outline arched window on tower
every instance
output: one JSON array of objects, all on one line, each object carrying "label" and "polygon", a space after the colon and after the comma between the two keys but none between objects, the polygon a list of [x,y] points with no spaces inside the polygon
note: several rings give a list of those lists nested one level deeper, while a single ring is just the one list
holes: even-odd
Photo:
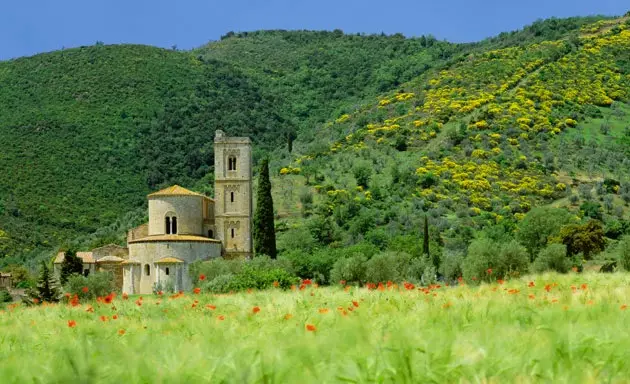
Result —
[{"label": "arched window on tower", "polygon": [[236,169],[236,157],[232,156],[231,155],[228,159],[228,170],[231,171],[235,171]]},{"label": "arched window on tower", "polygon": [[170,234],[171,232],[171,222],[170,217],[166,217],[165,220],[165,232],[166,234]]},{"label": "arched window on tower", "polygon": [[208,237],[212,239],[213,238],[214,238],[213,230],[208,230]]},{"label": "arched window on tower", "polygon": [[145,274],[146,276],[150,276],[150,268],[149,264],[145,264]]},{"label": "arched window on tower", "polygon": [[234,192],[230,192],[230,202],[233,203],[234,203]]},{"label": "arched window on tower", "polygon": [[170,273],[169,267],[166,267],[165,270],[165,274],[168,276]]},{"label": "arched window on tower", "polygon": [[177,234],[177,217],[173,216],[171,219],[171,233],[173,234]]},{"label": "arched window on tower", "polygon": [[231,228],[231,238],[234,238],[235,236],[235,229],[233,228]]}]

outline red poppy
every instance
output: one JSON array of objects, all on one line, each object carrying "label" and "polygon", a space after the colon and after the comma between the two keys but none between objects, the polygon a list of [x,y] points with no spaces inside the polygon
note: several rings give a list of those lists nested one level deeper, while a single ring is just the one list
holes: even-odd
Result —
[{"label": "red poppy", "polygon": [[201,290],[199,287],[195,287],[197,288],[194,288],[193,292],[195,293],[193,294],[198,294],[202,291]]},{"label": "red poppy", "polygon": [[142,299],[139,299],[135,301],[135,304],[138,306],[142,306]]},{"label": "red poppy", "polygon": [[477,280],[477,277],[472,277],[472,280],[475,281]]},{"label": "red poppy", "polygon": [[86,307],[86,312],[88,312],[93,313],[94,311],[93,307],[90,305],[88,305],[87,309]]},{"label": "red poppy", "polygon": [[488,268],[486,272],[488,273],[486,274],[492,274],[492,268]]},{"label": "red poppy", "polygon": [[70,304],[74,307],[79,305],[79,300],[78,295],[75,294],[72,298],[71,297]]},{"label": "red poppy", "polygon": [[100,320],[104,322],[108,321],[108,318],[107,317],[102,315],[101,317],[100,315]]},{"label": "red poppy", "polygon": [[452,303],[450,302],[446,302],[448,303],[443,304],[443,308],[448,308],[452,306]]},{"label": "red poppy", "polygon": [[353,306],[355,307],[359,307],[359,303],[356,301],[352,301]]},{"label": "red poppy", "polygon": [[296,290],[296,285],[291,285],[290,289],[292,290]]},{"label": "red poppy", "polygon": [[291,314],[286,314],[284,317],[285,320],[288,320],[292,318],[294,316]]},{"label": "red poppy", "polygon": [[257,313],[260,312],[260,307],[256,306],[254,307],[253,307],[252,311],[253,313]]},{"label": "red poppy", "polygon": [[304,285],[308,285],[312,284],[312,280],[310,279],[307,279],[303,280],[302,284]]},{"label": "red poppy", "polygon": [[279,282],[278,281],[274,281],[273,284],[273,286],[277,288],[278,286],[279,288]]},{"label": "red poppy", "polygon": [[111,293],[105,297],[104,296],[103,302],[106,304],[111,304],[115,296],[115,293],[111,292],[113,293]]},{"label": "red poppy", "polygon": [[535,295],[531,294],[529,294],[528,298],[529,296],[529,299],[535,299]]},{"label": "red poppy", "polygon": [[33,298],[33,303],[35,304],[37,304],[41,301],[37,298]]},{"label": "red poppy", "polygon": [[589,289],[588,288],[588,287],[586,283],[582,283],[584,284],[581,284],[580,289],[585,290]]},{"label": "red poppy", "polygon": [[68,327],[72,328],[76,326],[77,324],[75,320],[68,320]]},{"label": "red poppy", "polygon": [[544,288],[547,292],[550,292],[552,288],[552,285],[550,284],[546,284]]},{"label": "red poppy", "polygon": [[207,277],[203,274],[200,274],[199,279],[200,281],[204,281],[206,278]]},{"label": "red poppy", "polygon": [[221,321],[225,319],[225,316],[224,315],[220,315],[217,317],[219,321],[220,319]]},{"label": "red poppy", "polygon": [[119,335],[123,335],[127,332],[123,329],[120,329],[118,332]]},{"label": "red poppy", "polygon": [[625,310],[629,307],[625,304],[624,304],[620,306],[620,310]]},{"label": "red poppy", "polygon": [[118,315],[116,314],[115,313],[112,317],[113,320],[117,320],[118,319]]},{"label": "red poppy", "polygon": [[458,282],[461,283],[463,282],[463,276],[462,278],[461,276],[457,278]]},{"label": "red poppy", "polygon": [[528,284],[528,287],[535,287],[535,283],[532,281],[531,280]]},{"label": "red poppy", "polygon": [[512,294],[518,294],[520,291],[517,289],[511,289],[507,291],[509,292],[507,293]]},{"label": "red poppy", "polygon": [[215,310],[216,308],[216,306],[209,304],[205,306],[207,307],[206,308],[210,309],[211,310]]},{"label": "red poppy", "polygon": [[345,286],[346,284],[346,280],[341,280],[340,283],[340,285]]},{"label": "red poppy", "polygon": [[306,330],[312,332],[316,331],[316,327],[314,325],[310,324],[306,324]]},{"label": "red poppy", "polygon": [[85,287],[82,288],[82,292],[84,293],[88,293],[89,289],[86,285]]},{"label": "red poppy", "polygon": [[329,312],[329,309],[327,308],[321,308],[318,310],[320,314],[325,314]]},{"label": "red poppy", "polygon": [[122,295],[122,299],[125,300],[129,299],[128,298],[128,294],[127,293],[123,293]]},{"label": "red poppy", "polygon": [[380,291],[384,291],[385,289],[385,288],[382,282],[379,282],[377,288]]},{"label": "red poppy", "polygon": [[500,285],[504,284],[504,280],[502,279],[497,279],[497,283]]}]

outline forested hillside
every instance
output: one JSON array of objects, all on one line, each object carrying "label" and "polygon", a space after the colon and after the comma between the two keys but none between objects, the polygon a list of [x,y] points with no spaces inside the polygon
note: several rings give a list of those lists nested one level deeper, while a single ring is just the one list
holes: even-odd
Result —
[{"label": "forested hillside", "polygon": [[548,20],[474,44],[451,44],[426,36],[411,39],[398,35],[346,35],[341,32],[275,31],[229,34],[190,53],[131,45],[81,47],[0,63],[0,201],[0,266],[48,257],[64,242],[86,248],[123,239],[124,230],[144,220],[145,194],[173,182],[212,195],[213,164],[212,139],[216,129],[254,138],[256,162],[263,154],[271,154],[280,251],[309,253],[321,247],[338,247],[368,242],[382,249],[398,249],[413,253],[425,213],[429,215],[433,250],[462,248],[483,228],[509,237],[532,207],[550,205],[568,207],[578,218],[596,216],[606,222],[609,235],[625,232],[630,191],[628,170],[630,58],[630,29],[626,18],[595,17]]}]

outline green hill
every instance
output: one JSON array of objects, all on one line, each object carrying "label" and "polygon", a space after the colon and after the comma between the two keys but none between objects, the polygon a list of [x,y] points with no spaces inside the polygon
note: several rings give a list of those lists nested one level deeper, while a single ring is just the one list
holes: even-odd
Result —
[{"label": "green hill", "polygon": [[[59,51],[0,63],[0,170],[0,265],[45,257],[65,241],[85,248],[123,239],[124,230],[143,220],[146,192],[174,183],[212,194],[213,130],[252,136],[256,146],[255,161],[264,153],[271,153],[276,173],[276,196],[281,249],[292,248],[291,239],[301,239],[303,247],[350,244],[366,239],[385,248],[389,238],[419,230],[420,212],[427,211],[441,236],[455,239],[466,228],[480,229],[496,222],[512,228],[533,205],[578,203],[568,197],[582,178],[594,187],[603,174],[620,182],[609,215],[628,219],[623,202],[627,180],[628,143],[626,132],[629,72],[627,19],[592,17],[548,20],[474,44],[451,44],[426,36],[411,39],[398,35],[346,35],[341,32],[269,31],[234,34],[187,53],[142,46],[95,46]],[[287,138],[296,138],[293,152],[286,151]]]}]

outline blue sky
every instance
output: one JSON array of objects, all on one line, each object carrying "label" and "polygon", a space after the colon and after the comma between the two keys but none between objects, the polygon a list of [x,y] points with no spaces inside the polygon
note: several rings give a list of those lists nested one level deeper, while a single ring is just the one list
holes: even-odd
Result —
[{"label": "blue sky", "polygon": [[438,38],[456,42],[476,41],[502,32],[521,28],[539,18],[576,16],[597,14],[620,15],[630,10],[630,2],[626,0],[438,0],[431,1],[414,0],[224,0],[220,1],[202,0],[4,0],[0,12],[0,60],[66,48],[93,44],[99,40],[107,44],[134,43],[166,47],[176,46],[181,49],[190,49],[219,38],[228,31],[248,31],[262,29],[303,29],[330,30],[338,28],[348,33],[402,33],[406,36],[432,34]]}]

